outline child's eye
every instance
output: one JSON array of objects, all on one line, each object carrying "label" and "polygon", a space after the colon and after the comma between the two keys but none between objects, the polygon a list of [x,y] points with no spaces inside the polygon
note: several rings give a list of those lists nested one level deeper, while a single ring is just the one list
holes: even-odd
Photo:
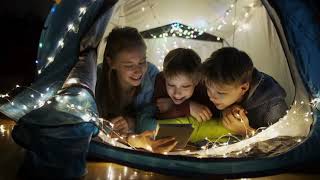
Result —
[{"label": "child's eye", "polygon": [[170,87],[174,87],[174,85],[170,84],[166,84]]},{"label": "child's eye", "polygon": [[127,66],[123,66],[126,68],[133,68],[133,65],[125,65]]},{"label": "child's eye", "polygon": [[218,92],[219,95],[223,95],[227,93],[224,92]]},{"label": "child's eye", "polygon": [[191,86],[192,85],[188,85],[184,86],[181,87],[185,88],[190,88]]}]

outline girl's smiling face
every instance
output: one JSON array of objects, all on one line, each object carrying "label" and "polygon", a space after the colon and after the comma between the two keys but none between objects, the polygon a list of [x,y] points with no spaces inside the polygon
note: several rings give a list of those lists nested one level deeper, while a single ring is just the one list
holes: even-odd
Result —
[{"label": "girl's smiling face", "polygon": [[119,81],[122,86],[128,86],[135,87],[140,85],[144,76],[144,75],[147,70],[146,53],[146,49],[142,47],[140,48],[136,48],[128,50],[121,51],[115,58],[116,59],[109,59],[109,63],[110,63],[112,69],[116,70]]}]

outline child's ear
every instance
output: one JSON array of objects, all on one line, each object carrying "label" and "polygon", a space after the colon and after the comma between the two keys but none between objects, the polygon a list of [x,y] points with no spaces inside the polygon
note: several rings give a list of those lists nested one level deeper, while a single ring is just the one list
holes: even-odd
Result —
[{"label": "child's ear", "polygon": [[249,86],[250,86],[249,82],[247,82],[241,85],[242,95],[243,95],[249,90]]}]

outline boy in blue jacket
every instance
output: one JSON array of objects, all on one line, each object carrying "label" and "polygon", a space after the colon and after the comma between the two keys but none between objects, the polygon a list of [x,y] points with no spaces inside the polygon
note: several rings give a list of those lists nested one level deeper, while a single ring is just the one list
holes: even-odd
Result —
[{"label": "boy in blue jacket", "polygon": [[207,89],[208,97],[209,95],[211,101],[215,104],[216,108],[222,111],[222,117],[224,126],[237,134],[245,135],[249,135],[255,132],[255,129],[262,127],[266,127],[276,122],[285,115],[288,108],[285,101],[286,93],[284,89],[270,76],[257,70],[253,65],[252,61],[248,55],[244,52],[232,47],[225,47],[213,52],[211,56],[203,63],[202,72]]}]

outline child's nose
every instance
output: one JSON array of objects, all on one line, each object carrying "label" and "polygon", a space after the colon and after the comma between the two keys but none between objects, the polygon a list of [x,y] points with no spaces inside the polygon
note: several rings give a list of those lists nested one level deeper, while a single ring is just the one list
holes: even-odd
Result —
[{"label": "child's nose", "polygon": [[134,70],[134,74],[138,75],[142,74],[143,70],[143,68],[142,67],[138,65],[139,66],[135,66]]},{"label": "child's nose", "polygon": [[208,94],[209,98],[213,100],[217,100],[219,96],[218,97],[218,93],[214,92],[212,94],[212,92]]},{"label": "child's nose", "polygon": [[179,89],[175,89],[174,92],[174,96],[177,97],[181,96],[182,93],[181,92]]}]

